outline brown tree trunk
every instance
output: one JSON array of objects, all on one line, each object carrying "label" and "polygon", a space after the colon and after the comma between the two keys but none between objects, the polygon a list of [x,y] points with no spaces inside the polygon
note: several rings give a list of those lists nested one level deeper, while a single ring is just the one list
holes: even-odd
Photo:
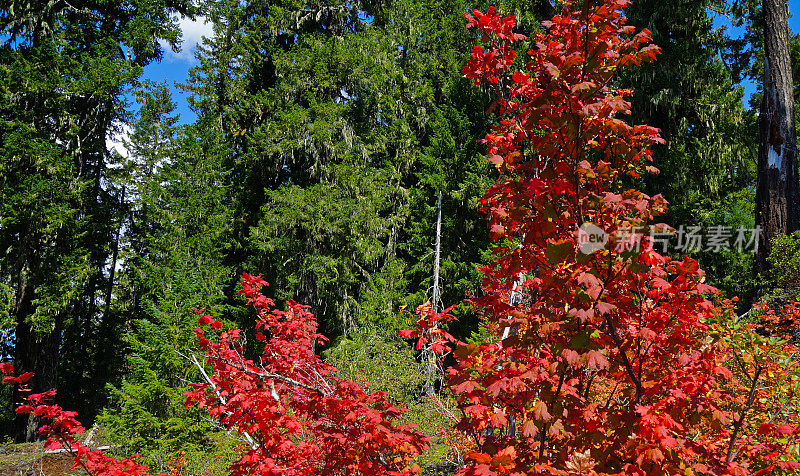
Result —
[{"label": "brown tree trunk", "polygon": [[[29,371],[35,375],[25,386],[27,391],[22,391],[19,385],[14,386],[11,405],[15,407],[24,402],[25,397],[31,393],[41,393],[56,386],[59,351],[64,316],[62,312],[56,316],[53,330],[46,333],[37,333],[31,325],[30,318],[35,314],[35,299],[34,271],[39,264],[23,257],[19,270],[14,313],[16,319],[14,345],[14,367],[16,376]],[[30,414],[15,414],[11,429],[14,441],[18,443],[34,441],[38,436],[39,419]],[[27,241],[23,237],[22,242]]]},{"label": "brown tree trunk", "polygon": [[[15,371],[17,375],[27,372],[34,372],[34,376],[26,385],[29,391],[20,391],[20,386],[15,386],[12,397],[12,405],[16,406],[24,402],[24,398],[31,393],[40,393],[56,387],[57,370],[63,318],[60,314],[56,319],[55,328],[46,334],[38,335],[31,327],[26,318],[33,313],[32,290],[30,286],[26,285],[22,289],[17,308],[20,318],[15,328],[15,342],[14,361]],[[12,426],[13,440],[18,443],[34,441],[38,436],[37,431],[40,423],[39,418],[28,414],[16,414]]]},{"label": "brown tree trunk", "polygon": [[[22,270],[16,298],[15,315],[17,319],[15,330],[14,359],[15,374],[19,375],[25,372],[35,370],[35,359],[33,349],[33,338],[30,326],[26,321],[33,311],[33,289],[29,282],[27,272]],[[29,429],[30,418],[25,414],[15,414],[12,426],[12,430],[14,441],[20,443],[32,440],[35,435],[35,426]],[[12,396],[12,408],[20,404],[28,393],[20,391],[20,386],[15,385]]]},{"label": "brown tree trunk", "polygon": [[[15,406],[24,402],[24,398],[31,393],[41,393],[56,387],[57,369],[61,331],[61,325],[58,321],[56,329],[42,336],[38,336],[27,323],[16,325],[15,372],[19,374],[30,371],[34,373],[34,377],[27,383],[28,391],[20,391],[20,386],[15,386],[13,394],[13,405]],[[39,418],[28,414],[16,414],[13,423],[13,437],[15,442],[19,443],[35,441],[38,437],[37,431],[40,424]]]},{"label": "brown tree trunk", "polygon": [[765,59],[763,94],[760,116],[760,140],[758,164],[758,182],[756,202],[756,225],[761,228],[756,257],[756,273],[767,272],[768,264],[766,259],[771,249],[771,240],[777,235],[790,233],[800,228],[800,184],[798,180],[798,173],[794,111],[793,84],[789,51],[788,9],[786,0],[763,0]]}]

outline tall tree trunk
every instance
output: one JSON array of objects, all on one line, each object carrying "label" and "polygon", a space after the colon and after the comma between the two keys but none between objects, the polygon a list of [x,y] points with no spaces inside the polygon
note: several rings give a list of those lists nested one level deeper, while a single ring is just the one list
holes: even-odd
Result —
[{"label": "tall tree trunk", "polygon": [[[108,279],[105,290],[104,307],[97,333],[97,340],[94,367],[94,380],[102,387],[108,380],[114,369],[112,363],[116,336],[112,335],[115,324],[114,318],[111,314],[111,303],[113,294],[115,277],[119,254],[119,246],[121,230],[124,225],[124,213],[120,213],[120,217],[115,232],[112,249],[111,262]],[[124,210],[126,187],[123,185],[118,202],[120,208]]]},{"label": "tall tree trunk", "polygon": [[[17,375],[27,372],[33,372],[34,376],[28,383],[30,391],[22,392],[19,386],[14,387],[11,405],[15,406],[23,402],[24,398],[31,393],[40,393],[56,387],[58,362],[60,353],[61,334],[63,326],[63,313],[58,314],[53,330],[45,334],[37,334],[28,321],[28,317],[34,313],[33,299],[33,287],[24,277],[18,295],[16,310],[18,319],[15,328],[15,340],[14,361],[15,371]],[[18,443],[34,441],[38,436],[39,419],[33,415],[25,414],[16,414],[12,426],[13,440]]]},{"label": "tall tree trunk", "polygon": [[[20,277],[15,306],[15,316],[17,320],[15,328],[14,359],[15,373],[18,375],[25,372],[34,370],[35,360],[34,344],[30,324],[26,322],[33,311],[33,287],[30,283],[27,269],[22,269]],[[12,426],[13,437],[15,442],[25,442],[31,440],[30,435],[34,432],[29,427],[29,415],[15,414]],[[23,402],[25,392],[21,392],[19,386],[15,385],[12,396],[12,408]]]},{"label": "tall tree trunk", "polygon": [[[16,315],[14,361],[15,371],[17,375],[27,372],[34,372],[34,377],[27,383],[31,390],[23,393],[18,386],[14,387],[11,405],[15,406],[23,402],[24,398],[31,393],[41,393],[56,386],[59,351],[63,321],[63,313],[58,314],[53,330],[43,335],[37,334],[27,320],[34,313],[34,294],[33,287],[25,273],[20,281],[15,311]],[[12,426],[13,437],[16,442],[29,442],[36,439],[39,419],[32,415],[24,414],[17,414],[14,419]]]},{"label": "tall tree trunk", "polygon": [[761,227],[756,258],[756,273],[767,272],[768,264],[766,259],[771,249],[771,240],[777,235],[790,233],[800,228],[800,184],[798,180],[798,172],[792,74],[789,51],[788,12],[786,0],[763,0],[765,57],[763,96],[760,114],[760,140],[758,164],[758,184],[756,202],[756,225]]},{"label": "tall tree trunk", "polygon": [[[36,286],[41,264],[37,251],[27,248],[38,241],[26,225],[20,233],[21,247],[17,272],[18,276],[14,313],[15,318],[13,363],[16,376],[28,372],[33,372],[35,376],[27,383],[28,391],[21,391],[19,386],[15,385],[13,391],[11,405],[15,407],[23,402],[25,397],[31,393],[40,393],[56,387],[57,369],[64,315],[61,311],[56,316],[53,330],[46,333],[37,333],[31,322],[36,310]],[[39,419],[33,415],[23,414],[15,414],[11,430],[15,442],[29,442],[36,439]]]},{"label": "tall tree trunk", "polygon": [[[26,372],[33,372],[34,376],[28,383],[30,391],[21,392],[18,385],[14,388],[12,405],[16,406],[24,401],[25,397],[32,393],[40,393],[56,388],[58,363],[60,352],[61,335],[63,326],[63,316],[59,315],[56,319],[55,328],[46,334],[37,334],[28,323],[18,323],[15,329],[16,334],[15,345],[15,373],[20,374]],[[17,414],[14,419],[12,428],[14,441],[18,443],[35,441],[38,436],[37,432],[40,422],[39,418],[33,415],[25,414]]]}]

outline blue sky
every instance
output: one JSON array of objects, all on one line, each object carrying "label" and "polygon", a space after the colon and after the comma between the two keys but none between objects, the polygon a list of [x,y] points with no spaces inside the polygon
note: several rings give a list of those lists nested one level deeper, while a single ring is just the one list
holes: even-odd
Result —
[{"label": "blue sky", "polygon": [[196,21],[185,19],[180,20],[180,24],[183,34],[183,41],[181,51],[176,53],[166,46],[165,55],[161,62],[149,65],[145,68],[143,78],[157,82],[166,81],[171,87],[173,99],[177,104],[177,111],[180,115],[180,123],[192,123],[197,115],[189,108],[187,100],[187,93],[177,88],[175,84],[187,82],[189,69],[198,63],[194,57],[197,46],[201,41],[203,36],[210,37],[213,32],[210,23],[205,23],[201,17]]},{"label": "blue sky", "polygon": [[[159,63],[152,64],[145,68],[144,77],[154,81],[162,81],[166,80],[171,87],[173,94],[173,98],[177,104],[177,111],[180,115],[180,123],[190,123],[197,117],[188,106],[186,93],[176,88],[174,84],[185,82],[188,78],[188,69],[197,64],[194,55],[197,45],[201,40],[202,36],[209,36],[213,33],[210,24],[204,23],[201,19],[194,21],[183,19],[180,23],[183,33],[183,47],[180,53],[173,52],[168,47],[163,60]],[[796,16],[789,18],[790,28],[793,32],[800,32],[800,0],[789,0],[789,10]],[[752,83],[744,84],[746,93],[745,99],[756,90],[756,85]],[[720,25],[726,23],[722,19],[716,23]]]},{"label": "blue sky", "polygon": [[[800,0],[788,0],[790,15],[794,15],[789,17],[789,27],[792,32],[800,32]],[[744,102],[747,106],[748,99],[751,94],[757,90],[757,85],[752,82],[746,82],[742,83],[745,89],[745,95]],[[728,22],[718,17],[715,22],[715,26],[728,25],[730,33],[734,35],[741,35],[744,29],[742,28],[737,29],[730,27]]]}]

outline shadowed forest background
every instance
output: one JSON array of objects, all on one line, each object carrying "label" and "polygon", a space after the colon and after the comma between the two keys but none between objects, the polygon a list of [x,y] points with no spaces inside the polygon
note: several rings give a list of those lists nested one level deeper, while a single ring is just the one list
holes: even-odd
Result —
[{"label": "shadowed forest background", "polygon": [[[235,457],[238,442],[184,402],[187,383],[200,381],[196,368],[181,355],[195,344],[196,307],[242,329],[251,329],[254,313],[236,293],[242,273],[263,274],[270,297],[310,305],[329,343],[316,350],[345,375],[391,395],[435,442],[422,463],[428,474],[453,474],[439,431],[449,423],[425,397],[429,376],[412,343],[398,337],[398,331],[416,326],[410,310],[432,299],[437,197],[442,193],[439,308],[481,293],[481,267],[490,262],[492,241],[478,201],[497,176],[480,142],[494,119],[489,107],[498,91],[484,85],[477,89],[461,72],[480,35],[464,28],[464,12],[489,6],[454,0],[324,2],[211,0],[41,1],[10,0],[0,7],[0,352],[18,368],[33,371],[32,390],[58,389],[58,404],[77,411],[121,455],[140,454],[152,470],[165,470],[173,455],[184,454],[190,474],[220,474]],[[745,101],[742,81],[760,82],[764,71],[761,2],[636,0],[625,12],[631,25],[649,29],[661,52],[656,61],[625,72],[615,86],[633,89],[631,123],[657,126],[667,143],[654,147],[654,161],[661,173],[629,181],[647,194],[663,194],[671,206],[662,221],[677,225],[754,229],[758,149],[760,92]],[[755,274],[753,252],[733,249],[689,252],[707,271],[707,282],[738,298],[742,313],[757,299],[781,301],[800,298],[800,234],[776,241],[770,260],[773,273]],[[179,122],[169,84],[142,80],[143,67],[163,60],[165,48],[180,45],[179,17],[204,16],[214,32],[199,45],[185,90],[197,119],[190,123]],[[516,16],[523,34],[532,35],[555,11],[549,0],[495,2],[498,11]],[[35,439],[35,429],[11,409],[19,396],[6,385],[0,389],[0,432],[17,443]],[[465,341],[484,332],[468,304],[459,304],[449,331]],[[800,35],[789,39],[797,98],[800,91]],[[720,18],[746,32],[734,38],[713,23]],[[109,146],[110,139],[126,136],[125,156]]]}]

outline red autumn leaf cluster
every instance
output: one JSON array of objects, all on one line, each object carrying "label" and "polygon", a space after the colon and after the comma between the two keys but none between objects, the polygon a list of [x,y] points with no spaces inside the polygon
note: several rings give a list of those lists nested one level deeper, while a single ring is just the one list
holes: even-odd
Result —
[{"label": "red autumn leaf cluster", "polygon": [[[480,46],[475,46],[465,70],[472,72],[472,75],[466,75],[473,79],[476,85],[482,80],[495,84],[513,64],[516,58],[517,51],[492,44],[492,47],[485,49]],[[491,31],[500,40],[516,41],[527,39],[523,35],[513,32],[517,22],[513,16],[502,17],[496,14],[495,7],[490,7],[486,14],[475,9],[473,15],[465,14],[467,21],[467,28],[477,28],[482,32]]]},{"label": "red autumn leaf cluster", "polygon": [[[26,397],[25,402],[15,408],[16,413],[34,415],[45,424],[39,428],[39,434],[46,438],[44,445],[46,449],[54,449],[65,448],[73,457],[72,469],[80,468],[95,476],[151,476],[147,472],[147,467],[136,463],[137,454],[129,458],[118,459],[105,455],[101,450],[93,450],[77,439],[76,434],[84,432],[84,428],[76,419],[77,413],[72,411],[66,411],[58,405],[51,403],[56,394],[53,389],[39,394],[31,394]],[[2,380],[6,383],[22,384],[31,378],[32,373],[24,373],[18,377],[4,376]],[[15,368],[9,363],[0,363],[0,373],[13,374]]]},{"label": "red autumn leaf cluster", "polygon": [[205,352],[206,365],[212,370],[206,383],[194,385],[195,391],[187,392],[188,403],[208,408],[211,415],[227,428],[234,429],[241,433],[250,447],[249,451],[231,467],[231,475],[376,475],[396,476],[417,474],[420,469],[412,461],[427,445],[427,438],[407,424],[397,424],[397,419],[408,410],[395,407],[388,400],[385,392],[368,393],[364,386],[335,376],[333,367],[323,362],[313,348],[326,339],[317,332],[317,322],[307,307],[289,300],[286,312],[276,309],[272,300],[261,294],[260,287],[266,284],[260,277],[244,274],[240,292],[257,311],[256,335],[261,356],[256,360],[246,359],[242,333],[238,329],[224,330],[221,321],[201,315],[199,323],[210,324],[211,332],[196,328],[200,348]]},{"label": "red autumn leaf cluster", "polygon": [[436,312],[432,310],[431,302],[427,302],[417,308],[416,312],[417,320],[417,328],[412,330],[400,330],[399,335],[403,338],[417,338],[416,350],[428,349],[435,354],[440,355],[446,353],[450,348],[451,344],[455,343],[456,339],[441,326],[455,318],[450,313],[456,306],[451,306],[440,312]]},{"label": "red autumn leaf cluster", "polygon": [[800,388],[800,350],[796,334],[800,324],[800,308],[798,303],[790,303],[772,308],[765,303],[759,303],[745,316],[737,317],[723,314],[716,329],[727,349],[730,369],[725,376],[730,396],[729,407],[733,408],[731,424],[733,435],[728,444],[727,459],[745,459],[761,463],[757,474],[792,474],[800,469],[796,457],[800,434],[800,416],[795,409]]}]

